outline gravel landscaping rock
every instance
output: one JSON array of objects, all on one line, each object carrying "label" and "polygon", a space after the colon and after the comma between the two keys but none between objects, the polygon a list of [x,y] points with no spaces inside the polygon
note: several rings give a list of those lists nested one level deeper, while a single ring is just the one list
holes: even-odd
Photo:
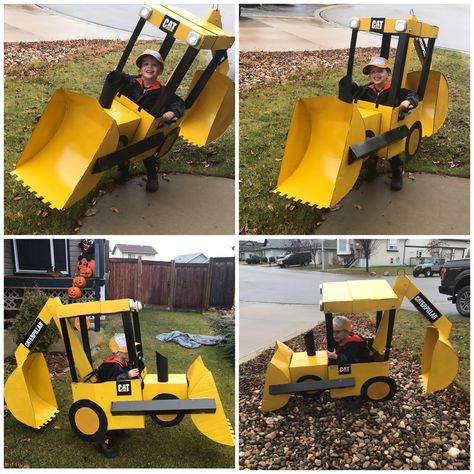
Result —
[{"label": "gravel landscaping rock", "polygon": [[[267,350],[254,359],[240,366],[240,427],[239,456],[241,469],[352,469],[356,470],[369,469],[434,469],[465,470],[470,468],[469,401],[464,392],[455,385],[434,394],[423,395],[419,382],[419,359],[422,354],[403,354],[392,348],[390,374],[397,384],[398,390],[394,398],[381,404],[366,403],[357,411],[350,411],[345,408],[342,401],[330,398],[328,392],[316,399],[294,394],[285,407],[273,413],[262,414],[259,410],[267,365],[273,354],[273,350]],[[373,336],[374,329],[366,316],[350,315],[355,331],[366,337]],[[321,324],[314,329],[316,346],[321,349],[325,347],[325,326]],[[303,335],[286,342],[294,350],[304,350]]]}]

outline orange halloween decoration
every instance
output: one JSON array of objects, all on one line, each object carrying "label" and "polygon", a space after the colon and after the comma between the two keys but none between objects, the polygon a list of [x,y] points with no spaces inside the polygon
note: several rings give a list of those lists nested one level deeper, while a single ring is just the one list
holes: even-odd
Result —
[{"label": "orange halloween decoration", "polygon": [[69,288],[68,289],[68,297],[71,299],[77,299],[81,297],[82,295],[81,289],[77,287],[73,286]]},{"label": "orange halloween decoration", "polygon": [[84,276],[78,275],[80,276],[75,276],[73,280],[73,286],[80,288],[84,288],[86,285],[86,280]]}]

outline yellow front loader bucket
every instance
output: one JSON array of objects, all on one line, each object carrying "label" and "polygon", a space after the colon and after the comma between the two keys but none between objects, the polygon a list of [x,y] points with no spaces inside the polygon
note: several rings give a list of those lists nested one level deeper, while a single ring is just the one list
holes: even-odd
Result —
[{"label": "yellow front loader bucket", "polygon": [[445,388],[451,384],[457,375],[458,367],[458,357],[447,337],[449,334],[443,334],[443,328],[439,329],[434,326],[428,326],[426,332],[421,367],[421,380],[424,393],[431,393]]},{"label": "yellow front loader bucket", "polygon": [[11,174],[52,208],[63,209],[67,208],[88,194],[100,180],[102,173],[92,175],[91,171],[97,158],[108,153],[115,151],[118,145],[119,133],[114,120],[105,112],[96,99],[61,88],[56,91],[43,113],[41,118],[15,168]]},{"label": "yellow front loader bucket", "polygon": [[[440,72],[431,70],[429,74],[423,102],[421,118],[422,128],[422,133],[425,138],[437,132],[444,122],[447,116],[449,102],[448,98],[449,94],[447,81],[444,75]],[[420,77],[422,71],[414,71],[407,75],[406,87],[411,90],[417,90]]]},{"label": "yellow front loader bucket", "polygon": [[16,368],[7,380],[4,387],[4,397],[8,408],[12,414],[18,421],[34,428],[40,428],[50,421],[58,412],[56,400],[50,378],[49,370],[42,353],[31,353],[26,359],[24,363]]},{"label": "yellow front loader bucket", "polygon": [[199,356],[188,369],[187,373],[188,383],[188,399],[207,398],[214,398],[216,403],[216,412],[212,414],[192,414],[191,417],[195,425],[201,433],[210,439],[218,443],[230,446],[235,446],[235,441],[232,426],[226,417],[214,379],[211,372],[206,368],[200,356]]},{"label": "yellow front loader bucket", "polygon": [[[204,146],[216,140],[225,132],[232,122],[234,118],[235,106],[235,87],[233,81],[227,76],[216,71],[211,77],[203,90],[193,105],[185,114],[181,124],[180,136],[186,140],[200,147]],[[189,89],[190,92],[204,71],[198,70],[194,76]]]},{"label": "yellow front loader bucket", "polygon": [[356,106],[342,101],[335,97],[300,98],[296,105],[289,131],[277,186],[275,192],[291,199],[322,208],[328,208],[340,201],[352,188],[358,177],[362,163],[360,159],[349,165],[348,160],[349,146],[365,140],[365,129],[362,117]]},{"label": "yellow front loader bucket", "polygon": [[267,412],[276,410],[283,407],[288,403],[291,394],[270,395],[269,390],[270,385],[286,384],[291,382],[290,371],[290,364],[293,353],[292,349],[280,341],[276,341],[275,352],[269,364],[268,363],[265,379],[265,383],[261,406],[260,408],[262,412]]}]

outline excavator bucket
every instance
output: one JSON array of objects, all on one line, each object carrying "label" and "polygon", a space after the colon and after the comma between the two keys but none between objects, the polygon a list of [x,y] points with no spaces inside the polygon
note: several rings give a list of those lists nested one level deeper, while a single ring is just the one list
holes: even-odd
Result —
[{"label": "excavator bucket", "polygon": [[[211,77],[206,85],[190,109],[185,114],[181,124],[180,136],[186,140],[200,147],[205,146],[219,138],[225,132],[232,122],[234,118],[234,109],[235,105],[234,96],[234,83],[229,77],[219,72],[215,72]],[[196,83],[202,75],[204,71],[200,70],[195,73],[189,89],[191,91]]]},{"label": "excavator bucket", "polygon": [[458,357],[447,337],[443,337],[443,331],[434,326],[429,326],[426,331],[421,366],[421,380],[424,393],[430,393],[447,388],[455,378],[458,370]]},{"label": "excavator bucket", "polygon": [[11,174],[52,208],[66,209],[88,194],[100,180],[102,173],[91,174],[96,158],[116,150],[119,137],[118,129],[113,119],[105,112],[96,99],[61,88],[56,91],[44,112],[15,168]]},{"label": "excavator bucket", "polygon": [[[422,129],[422,134],[426,137],[436,133],[443,124],[447,116],[449,103],[448,94],[448,85],[445,76],[440,72],[432,70],[429,73],[427,84],[423,101],[423,105],[421,117]],[[407,75],[406,87],[411,90],[417,90],[421,74],[421,71],[414,71]]]},{"label": "excavator bucket", "polygon": [[34,428],[41,428],[51,420],[58,412],[56,400],[50,378],[49,370],[42,353],[31,353],[26,359],[23,364],[16,368],[7,380],[4,387],[4,397],[8,408],[14,417],[19,421]]},{"label": "excavator bucket", "polygon": [[291,394],[286,394],[270,395],[269,390],[270,385],[285,384],[290,383],[290,364],[293,352],[289,347],[280,341],[276,341],[275,352],[269,364],[268,363],[265,379],[265,383],[262,401],[260,408],[262,412],[267,412],[276,410],[283,407],[288,403]]},{"label": "excavator bucket", "polygon": [[235,446],[235,441],[232,426],[226,417],[214,379],[211,372],[206,368],[201,358],[202,357],[198,357],[189,368],[187,373],[188,383],[188,395],[189,399],[205,398],[211,398],[215,399],[216,405],[216,412],[211,414],[192,414],[191,417],[193,422],[200,432],[210,439],[218,443],[230,446]]},{"label": "excavator bucket", "polygon": [[352,188],[358,177],[362,163],[360,159],[351,164],[348,163],[349,146],[365,140],[365,129],[363,119],[355,105],[342,101],[335,97],[316,97],[298,99],[290,126],[277,187],[274,191],[291,199],[322,208],[329,208],[341,200]]}]

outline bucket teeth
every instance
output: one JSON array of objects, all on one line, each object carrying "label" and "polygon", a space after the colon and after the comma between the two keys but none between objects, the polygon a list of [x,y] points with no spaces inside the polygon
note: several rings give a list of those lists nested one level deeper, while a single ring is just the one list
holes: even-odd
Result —
[{"label": "bucket teeth", "polygon": [[59,410],[56,410],[46,421],[36,428],[38,429],[42,429],[44,427],[54,419],[59,412]]},{"label": "bucket teeth", "polygon": [[323,209],[325,208],[318,205],[318,204],[312,201],[303,201],[300,199],[298,199],[294,196],[282,193],[282,192],[277,189],[276,189],[272,191],[272,192],[281,196],[286,199],[291,200],[297,203],[298,204],[302,204],[307,205],[311,207],[313,207],[317,209]]}]

